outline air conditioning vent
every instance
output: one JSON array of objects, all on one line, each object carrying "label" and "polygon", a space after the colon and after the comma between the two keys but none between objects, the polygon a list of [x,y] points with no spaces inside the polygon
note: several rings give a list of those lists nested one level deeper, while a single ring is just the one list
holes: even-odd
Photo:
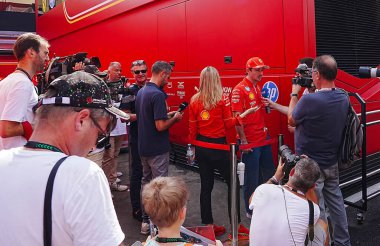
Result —
[{"label": "air conditioning vent", "polygon": [[339,0],[315,0],[316,45],[317,47],[317,55],[330,54],[334,56],[338,63],[339,68],[348,73],[357,76],[359,66],[376,66],[380,64],[380,0],[347,0],[343,1]]}]

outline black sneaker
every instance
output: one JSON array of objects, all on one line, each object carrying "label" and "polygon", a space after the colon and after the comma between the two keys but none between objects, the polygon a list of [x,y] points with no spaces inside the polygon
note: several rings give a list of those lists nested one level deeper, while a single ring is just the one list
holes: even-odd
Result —
[{"label": "black sneaker", "polygon": [[133,218],[138,221],[141,222],[142,222],[142,211],[139,209],[132,212],[132,214]]}]

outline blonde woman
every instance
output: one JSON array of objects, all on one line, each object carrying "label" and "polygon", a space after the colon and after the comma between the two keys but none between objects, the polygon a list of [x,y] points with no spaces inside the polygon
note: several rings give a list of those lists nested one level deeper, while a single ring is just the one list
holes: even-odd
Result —
[{"label": "blonde woman", "polygon": [[[194,140],[211,143],[226,144],[226,131],[239,123],[240,118],[244,118],[247,114],[255,111],[259,108],[251,108],[236,118],[233,118],[228,97],[223,95],[221,80],[218,71],[214,67],[208,66],[201,71],[200,78],[200,83],[198,92],[191,98],[189,109],[189,134],[190,142]],[[211,193],[213,189],[214,181],[214,169],[217,169],[226,181],[228,186],[228,211],[230,216],[230,209],[231,205],[230,196],[230,164],[228,151],[205,148],[196,146],[196,159],[198,164],[201,181],[201,192],[200,196],[201,214],[202,223],[208,225],[213,225],[216,237],[225,233],[225,227],[215,225],[213,219],[211,205]],[[241,225],[238,231],[248,234],[248,230]],[[240,212],[238,215],[240,222]]]}]

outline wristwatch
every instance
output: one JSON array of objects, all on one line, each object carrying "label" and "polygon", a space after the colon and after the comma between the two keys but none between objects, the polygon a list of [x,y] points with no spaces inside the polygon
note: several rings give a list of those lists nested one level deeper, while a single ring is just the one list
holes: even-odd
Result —
[{"label": "wristwatch", "polygon": [[290,98],[295,97],[299,98],[298,97],[298,94],[294,93],[291,93],[290,96]]}]

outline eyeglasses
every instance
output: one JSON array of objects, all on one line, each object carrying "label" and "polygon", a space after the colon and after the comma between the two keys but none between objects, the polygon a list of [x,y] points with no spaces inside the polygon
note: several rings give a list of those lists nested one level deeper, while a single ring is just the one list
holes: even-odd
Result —
[{"label": "eyeglasses", "polygon": [[146,64],[144,60],[137,60],[132,62],[132,66],[146,65]]},{"label": "eyeglasses", "polygon": [[146,74],[147,70],[146,69],[144,70],[134,70],[133,73],[137,75],[141,73],[140,72],[143,74]]},{"label": "eyeglasses", "polygon": [[115,128],[117,121],[115,116],[110,114],[110,120],[106,128],[106,131],[103,130],[95,118],[90,114],[90,118],[98,130],[98,135],[96,145],[103,145],[107,139],[109,135],[110,132]]},{"label": "eyeglasses", "polygon": [[109,123],[107,126],[107,130],[105,131],[103,130],[95,118],[90,114],[90,116],[89,116],[95,126],[98,130],[98,139],[100,139],[106,137],[109,133],[111,131],[107,131],[109,130],[108,127]]}]

